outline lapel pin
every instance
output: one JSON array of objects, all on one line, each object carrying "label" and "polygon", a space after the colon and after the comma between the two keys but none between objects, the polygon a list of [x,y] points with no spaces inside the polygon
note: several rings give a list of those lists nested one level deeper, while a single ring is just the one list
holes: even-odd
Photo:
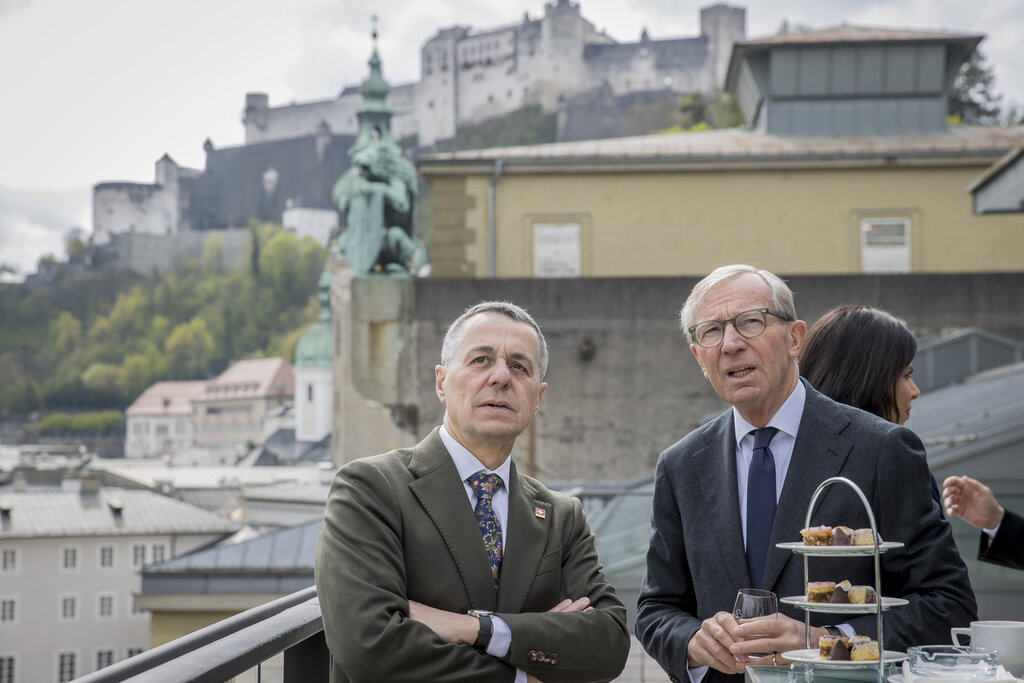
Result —
[{"label": "lapel pin", "polygon": [[546,518],[546,509],[539,507],[535,507],[535,515],[537,518],[544,519]]}]

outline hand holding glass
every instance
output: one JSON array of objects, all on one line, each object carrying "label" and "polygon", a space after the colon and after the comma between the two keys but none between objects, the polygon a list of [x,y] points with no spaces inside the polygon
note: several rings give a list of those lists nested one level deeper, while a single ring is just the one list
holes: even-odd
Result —
[{"label": "hand holding glass", "polygon": [[[777,619],[778,605],[776,594],[770,591],[758,589],[745,588],[739,590],[732,614],[738,623],[751,620],[768,619]],[[772,653],[750,653],[750,657],[754,658],[766,656]],[[769,637],[769,634],[751,635],[751,639],[763,637]]]}]

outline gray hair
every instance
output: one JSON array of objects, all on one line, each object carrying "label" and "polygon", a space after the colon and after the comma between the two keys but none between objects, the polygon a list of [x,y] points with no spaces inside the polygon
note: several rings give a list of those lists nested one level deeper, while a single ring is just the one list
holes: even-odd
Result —
[{"label": "gray hair", "polygon": [[448,328],[443,341],[441,353],[441,366],[448,366],[451,362],[456,351],[463,341],[465,323],[472,317],[485,313],[497,313],[531,326],[536,333],[538,342],[538,361],[540,368],[540,380],[544,379],[548,365],[548,349],[547,344],[538,324],[526,310],[510,302],[500,301],[486,301],[475,304],[466,309]]},{"label": "gray hair", "polygon": [[746,264],[735,264],[718,267],[694,286],[680,312],[680,322],[683,333],[689,340],[691,344],[696,342],[689,338],[689,328],[699,321],[694,321],[694,311],[708,291],[717,285],[746,273],[753,273],[761,277],[769,287],[772,295],[772,306],[792,320],[797,320],[797,316],[792,292],[783,280],[771,272]]}]

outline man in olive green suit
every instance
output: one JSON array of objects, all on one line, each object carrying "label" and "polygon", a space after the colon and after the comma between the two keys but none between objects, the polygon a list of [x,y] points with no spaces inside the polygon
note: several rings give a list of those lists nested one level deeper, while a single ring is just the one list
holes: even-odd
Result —
[{"label": "man in olive green suit", "polygon": [[[436,393],[446,408],[443,424],[416,446],[348,463],[337,473],[329,496],[317,552],[316,581],[335,682],[447,681],[572,682],[613,680],[624,667],[629,645],[625,609],[602,574],[591,533],[579,500],[551,491],[537,481],[519,473],[510,456],[516,438],[532,422],[546,388],[547,346],[538,326],[522,308],[503,302],[486,302],[469,308],[447,331],[436,376]],[[474,488],[491,475],[498,477],[496,490]]]}]

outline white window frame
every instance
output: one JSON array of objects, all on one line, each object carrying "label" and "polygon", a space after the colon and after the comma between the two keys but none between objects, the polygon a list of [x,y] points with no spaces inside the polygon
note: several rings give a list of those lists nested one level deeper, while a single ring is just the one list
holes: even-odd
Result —
[{"label": "white window frame", "polygon": [[[81,563],[82,551],[81,546],[74,545],[61,546],[60,555],[60,571],[63,573],[79,573],[81,570]],[[73,563],[70,567],[68,563],[69,557],[73,559]]]},{"label": "white window frame", "polygon": [[[98,569],[101,571],[111,571],[116,569],[116,556],[117,558],[116,547],[113,545],[101,545],[99,548],[97,560],[98,564]],[[108,552],[110,560],[109,564],[104,564],[105,556]]]},{"label": "white window frame", "polygon": [[[97,595],[96,612],[97,618],[101,620],[110,620],[115,618],[117,613],[117,603],[116,594],[111,592],[102,592]],[[108,613],[104,614],[103,609],[105,601],[109,601],[110,608]]]},{"label": "white window frame", "polygon": [[[57,617],[59,622],[76,622],[80,620],[81,611],[80,608],[80,596],[76,593],[65,593],[58,595],[57,606]],[[71,616],[67,615],[67,605],[71,605]]]},{"label": "white window frame", "polygon": [[[109,666],[116,662],[116,648],[110,647],[105,648],[97,648],[95,652],[95,670],[100,670]],[[107,663],[103,663],[100,659],[105,659],[109,657],[109,661]]]},{"label": "white window frame", "polygon": [[159,544],[153,544],[151,551],[151,564],[158,564],[167,560],[167,546],[161,543]]},{"label": "white window frame", "polygon": [[15,683],[16,679],[16,672],[18,668],[18,656],[14,653],[0,653],[0,683]]},{"label": "white window frame", "polygon": [[[67,650],[55,653],[56,676],[55,679],[59,683],[63,683],[71,681],[79,675],[77,671],[79,658],[77,650]],[[64,661],[64,657],[68,657],[70,662],[70,670],[65,674]]]},{"label": "white window frame", "polygon": [[15,574],[19,573],[20,563],[20,555],[18,547],[5,546],[0,549],[0,573],[5,574]]},{"label": "white window frame", "polygon": [[[861,218],[859,222],[860,230],[860,248],[861,272],[865,274],[881,274],[886,273],[899,274],[912,272],[912,220],[906,216],[874,216]],[[903,225],[903,244],[891,243],[868,244],[868,239],[874,225]]]},{"label": "white window frame", "polygon": [[147,553],[146,544],[133,544],[132,549],[132,566],[136,568],[144,567]]},{"label": "white window frame", "polygon": [[[0,598],[0,625],[17,626],[19,622],[19,613],[17,596],[11,595],[2,595]],[[9,619],[5,617],[4,605],[10,605],[10,611],[11,615]]]}]

